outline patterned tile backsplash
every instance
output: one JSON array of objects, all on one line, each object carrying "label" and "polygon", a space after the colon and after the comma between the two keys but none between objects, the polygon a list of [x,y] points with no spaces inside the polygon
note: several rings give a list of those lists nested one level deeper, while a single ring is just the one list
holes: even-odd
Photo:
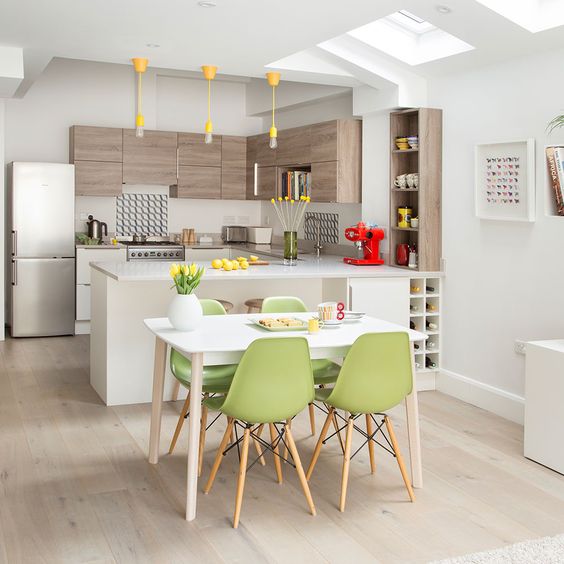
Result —
[{"label": "patterned tile backsplash", "polygon": [[126,193],[117,197],[116,216],[116,232],[117,236],[127,236],[135,234],[144,234],[150,236],[166,236],[168,233],[168,196],[164,194]]},{"label": "patterned tile backsplash", "polygon": [[309,219],[311,217],[317,218],[320,222],[320,237],[322,242],[329,243],[333,243],[337,244],[339,241],[339,214],[335,213],[305,212],[304,228],[305,238],[307,240],[317,240],[317,221]]}]

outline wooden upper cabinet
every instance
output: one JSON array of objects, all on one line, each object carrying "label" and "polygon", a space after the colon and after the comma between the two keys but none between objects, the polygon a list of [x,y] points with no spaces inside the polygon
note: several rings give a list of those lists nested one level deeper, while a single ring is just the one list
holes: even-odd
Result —
[{"label": "wooden upper cabinet", "polygon": [[246,169],[247,147],[247,141],[245,137],[233,136],[223,136],[222,141],[221,180],[221,199],[245,199],[246,195]]},{"label": "wooden upper cabinet", "polygon": [[338,148],[338,121],[334,120],[327,122],[320,123],[311,126],[311,162],[316,162],[335,161],[339,159]]},{"label": "wooden upper cabinet", "polygon": [[77,161],[116,162],[122,163],[122,130],[118,128],[95,127],[89,126],[73,126],[69,128],[70,136],[69,148],[70,156],[70,163]]},{"label": "wooden upper cabinet", "polygon": [[210,144],[205,144],[204,139],[204,134],[194,133],[178,133],[178,164],[181,166],[213,166],[220,167],[222,163],[222,135],[213,135],[213,142]]},{"label": "wooden upper cabinet", "polygon": [[75,161],[75,194],[78,196],[117,196],[122,194],[122,163],[108,162],[82,161]]},{"label": "wooden upper cabinet", "polygon": [[173,185],[177,183],[177,132],[145,131],[143,138],[136,138],[135,130],[123,129],[123,183],[136,184]]},{"label": "wooden upper cabinet", "polygon": [[270,149],[269,144],[270,139],[268,133],[264,133],[257,136],[256,137],[255,154],[256,162],[261,166],[272,166],[276,165],[276,161],[277,149]]},{"label": "wooden upper cabinet", "polygon": [[293,128],[278,131],[278,147],[276,151],[276,161],[277,165],[298,165],[312,162],[311,155],[311,126],[304,126],[302,127]]},{"label": "wooden upper cabinet", "polygon": [[338,197],[338,190],[339,164],[336,160],[318,163],[312,163],[311,170],[312,176],[311,195],[313,202],[336,202],[340,201]]},{"label": "wooden upper cabinet", "polygon": [[257,185],[256,195],[252,199],[261,200],[270,200],[276,196],[277,174],[277,167],[273,166],[268,166],[266,167],[258,167],[256,171],[256,187]]},{"label": "wooden upper cabinet", "polygon": [[213,199],[219,199],[221,196],[221,167],[189,166],[179,166],[178,173],[178,184],[176,192],[177,197],[184,198]]}]

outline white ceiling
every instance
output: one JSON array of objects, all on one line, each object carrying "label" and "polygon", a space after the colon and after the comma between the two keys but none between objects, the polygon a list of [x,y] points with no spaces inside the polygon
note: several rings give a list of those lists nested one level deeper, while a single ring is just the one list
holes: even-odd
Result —
[{"label": "white ceiling", "polygon": [[[475,47],[472,51],[412,67],[394,59],[397,65],[424,77],[456,71],[548,49],[564,47],[564,35],[561,27],[532,33],[475,0],[439,0],[453,11],[447,15],[437,12],[437,0],[216,0],[217,8],[202,8],[193,0],[2,0],[0,4],[0,45],[24,48],[25,79],[29,84],[53,56],[126,64],[132,56],[148,56],[152,67],[195,71],[203,64],[216,64],[220,73],[243,76],[263,77],[266,65],[294,55],[294,63],[285,65],[284,78],[326,84],[355,85],[365,81],[360,73],[357,77],[349,64],[325,51],[321,59],[316,45],[339,37],[351,30],[376,20],[400,9],[406,9]],[[147,48],[148,43],[161,45],[156,49]],[[374,57],[381,56],[381,52],[374,48]]]}]

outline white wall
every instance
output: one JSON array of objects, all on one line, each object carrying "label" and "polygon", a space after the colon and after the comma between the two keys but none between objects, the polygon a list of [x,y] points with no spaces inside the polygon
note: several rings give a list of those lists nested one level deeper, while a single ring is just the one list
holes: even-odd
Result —
[{"label": "white wall", "polygon": [[[4,153],[5,131],[5,104],[4,100],[0,100],[0,170],[4,170],[5,166]],[[0,233],[6,233],[5,228],[5,205],[6,199],[5,178],[5,174],[0,174]],[[5,314],[6,308],[4,307],[5,301],[5,288],[4,284],[0,283],[0,341],[5,340]],[[4,237],[0,245],[0,281],[4,281],[7,252],[7,248],[9,237]]]},{"label": "white wall", "polygon": [[[444,108],[443,199],[443,254],[446,260],[442,326],[442,368],[499,389],[502,393],[522,396],[524,391],[524,357],[514,353],[514,339],[549,339],[564,337],[564,321],[562,301],[562,281],[564,277],[564,218],[545,216],[545,171],[544,144],[564,142],[564,129],[548,137],[545,124],[554,116],[564,110],[564,74],[560,72],[564,50],[526,58],[432,81],[430,85],[430,106]],[[536,165],[537,205],[536,222],[532,224],[478,220],[474,214],[474,145],[478,143],[530,138],[536,138]]]}]

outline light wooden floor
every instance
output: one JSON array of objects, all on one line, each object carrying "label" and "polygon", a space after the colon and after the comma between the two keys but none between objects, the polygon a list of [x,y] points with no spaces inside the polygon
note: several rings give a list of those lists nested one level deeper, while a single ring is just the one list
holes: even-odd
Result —
[{"label": "light wooden floor", "polygon": [[[310,517],[292,468],[285,467],[286,484],[277,486],[271,458],[266,467],[254,466],[248,475],[240,527],[236,532],[230,525],[235,490],[236,455],[226,457],[211,495],[199,497],[198,520],[189,524],[183,520],[186,432],[182,436],[174,456],[165,456],[157,467],[146,462],[149,415],[149,404],[106,409],[88,384],[88,337],[14,340],[0,343],[0,562],[159,562],[293,562],[419,562],[501,546],[521,540],[564,532],[564,478],[521,457],[523,428],[436,392],[420,393],[425,489],[416,491],[417,501],[410,505],[394,460],[383,451],[377,451],[379,470],[371,477],[366,453],[359,454],[352,462],[347,511],[343,514],[337,510],[341,461],[336,443],[323,450],[310,485],[319,515]],[[304,464],[308,464],[314,445],[306,417],[300,416],[293,425]],[[225,424],[220,421],[208,433],[204,472],[205,479]],[[162,450],[172,434],[180,404],[165,407]],[[404,415],[401,410],[392,413],[405,453]]]}]

